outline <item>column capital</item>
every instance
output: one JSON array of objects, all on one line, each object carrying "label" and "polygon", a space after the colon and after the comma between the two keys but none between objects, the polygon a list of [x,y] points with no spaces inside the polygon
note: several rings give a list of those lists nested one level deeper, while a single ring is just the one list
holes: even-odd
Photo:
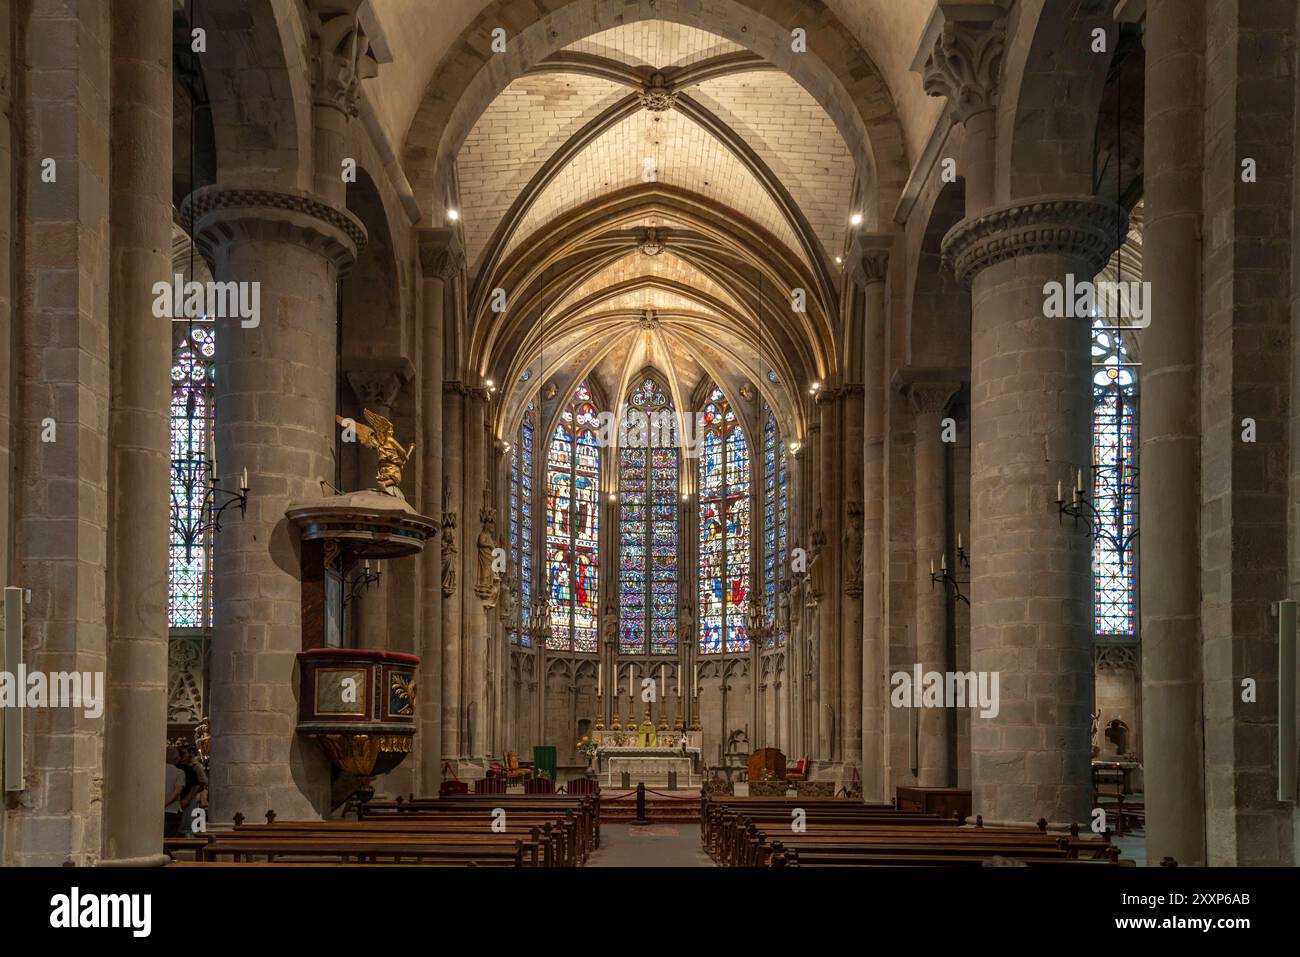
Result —
[{"label": "column capital", "polygon": [[941,244],[942,260],[954,270],[959,281],[969,286],[976,275],[991,266],[1011,258],[1037,254],[1067,255],[1085,260],[1088,279],[1100,271],[1126,232],[1127,215],[1116,205],[1090,196],[1074,195],[1050,195],[1023,200],[996,207],[972,218],[963,219],[948,231]]},{"label": "column capital", "polygon": [[367,241],[367,232],[358,217],[305,191],[288,189],[267,189],[210,185],[194,191],[182,202],[182,226],[193,236],[200,251],[210,262],[217,248],[232,242],[252,240],[291,242],[313,249],[332,263],[341,274],[350,267]]},{"label": "column capital", "polygon": [[457,231],[448,227],[440,228],[422,228],[417,231],[417,241],[421,270],[424,278],[440,280],[444,282],[450,281],[465,266],[465,259]]},{"label": "column capital", "polygon": [[896,370],[891,383],[894,389],[906,397],[913,416],[936,415],[942,413],[950,401],[961,390],[962,382],[956,371],[939,368],[920,368],[914,367]]},{"label": "column capital", "polygon": [[353,390],[364,405],[372,405],[390,408],[402,385],[411,380],[414,374],[414,366],[408,358],[392,359],[344,359],[345,375]]},{"label": "column capital", "polygon": [[996,108],[1005,37],[1005,10],[1003,4],[984,0],[940,0],[924,33],[912,66],[912,71],[921,73],[925,92],[931,96],[946,96],[953,122],[964,123],[975,114]]},{"label": "column capital", "polygon": [[846,261],[852,278],[864,287],[877,282],[884,282],[888,273],[889,256],[895,240],[895,234],[887,233],[859,233],[854,236]]},{"label": "column capital", "polygon": [[307,7],[315,16],[311,31],[311,74],[314,105],[330,107],[350,117],[357,115],[361,80],[378,76],[378,61],[371,50],[371,43],[358,18],[359,0],[308,0]]}]

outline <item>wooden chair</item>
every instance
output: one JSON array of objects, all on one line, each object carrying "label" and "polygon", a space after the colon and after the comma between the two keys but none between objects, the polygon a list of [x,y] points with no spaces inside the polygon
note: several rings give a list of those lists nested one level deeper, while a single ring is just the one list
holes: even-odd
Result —
[{"label": "wooden chair", "polygon": [[519,760],[518,753],[513,751],[508,751],[505,755],[506,762],[504,770],[504,777],[508,780],[521,779],[532,779],[532,770],[521,766]]}]

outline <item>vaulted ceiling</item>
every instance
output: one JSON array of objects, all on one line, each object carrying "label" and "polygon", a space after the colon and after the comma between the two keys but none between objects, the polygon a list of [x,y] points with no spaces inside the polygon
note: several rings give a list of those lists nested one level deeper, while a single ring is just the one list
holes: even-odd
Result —
[{"label": "vaulted ceiling", "polygon": [[[466,259],[469,310],[464,353],[471,373],[499,384],[497,435],[506,436],[535,390],[552,383],[565,390],[584,377],[615,401],[644,366],[660,369],[683,410],[693,390],[707,378],[731,393],[756,390],[771,402],[791,439],[803,436],[802,399],[809,385],[842,369],[841,261],[851,241],[850,216],[860,211],[879,222],[877,190],[882,159],[863,150],[893,150],[892,190],[901,182],[896,158],[903,148],[889,95],[853,37],[842,36],[835,16],[851,14],[856,30],[914,51],[933,0],[857,0],[832,13],[778,0],[723,0],[709,17],[684,0],[627,0],[614,18],[579,1],[554,9],[551,32],[528,40],[564,37],[537,54],[480,59],[494,15],[513,37],[523,23],[507,24],[514,0],[493,4],[440,0],[436,28],[406,0],[367,0],[384,33],[390,62],[367,84],[383,125],[398,142],[416,189],[432,187],[435,225],[453,208]],[[780,30],[766,16],[804,20],[810,29],[852,51],[809,71],[780,53]],[[907,66],[910,54],[889,61],[911,99],[927,108],[904,138],[922,142],[936,115]],[[856,107],[847,103],[838,84],[852,84]],[[778,38],[759,43],[749,25]],[[585,34],[573,18],[592,18]],[[498,82],[481,82],[486,73],[503,74]]]}]

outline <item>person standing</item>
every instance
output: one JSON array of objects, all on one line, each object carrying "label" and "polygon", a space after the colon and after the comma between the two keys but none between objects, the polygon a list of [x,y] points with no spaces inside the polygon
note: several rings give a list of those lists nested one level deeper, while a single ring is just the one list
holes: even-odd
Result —
[{"label": "person standing", "polygon": [[191,745],[183,745],[180,750],[180,759],[178,766],[185,776],[185,786],[179,802],[182,816],[179,833],[184,836],[193,836],[193,810],[200,806],[202,794],[207,785],[206,773],[198,759],[196,749]]},{"label": "person standing", "polygon": [[164,837],[179,837],[182,816],[180,800],[186,789],[186,776],[183,770],[178,766],[179,756],[177,749],[169,747],[166,752],[166,759],[164,817]]}]

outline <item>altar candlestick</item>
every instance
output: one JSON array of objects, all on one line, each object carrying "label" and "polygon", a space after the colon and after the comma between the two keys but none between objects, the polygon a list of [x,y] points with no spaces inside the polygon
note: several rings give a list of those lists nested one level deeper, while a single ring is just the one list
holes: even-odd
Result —
[{"label": "altar candlestick", "polygon": [[603,685],[603,663],[598,663],[598,683],[597,692],[599,698],[602,695]]},{"label": "altar candlestick", "polygon": [[666,676],[665,671],[666,665],[661,662],[660,677],[660,690],[661,700],[666,700]]},{"label": "altar candlestick", "polygon": [[693,687],[694,697],[698,698],[699,693],[698,686],[698,664],[693,665]]}]

